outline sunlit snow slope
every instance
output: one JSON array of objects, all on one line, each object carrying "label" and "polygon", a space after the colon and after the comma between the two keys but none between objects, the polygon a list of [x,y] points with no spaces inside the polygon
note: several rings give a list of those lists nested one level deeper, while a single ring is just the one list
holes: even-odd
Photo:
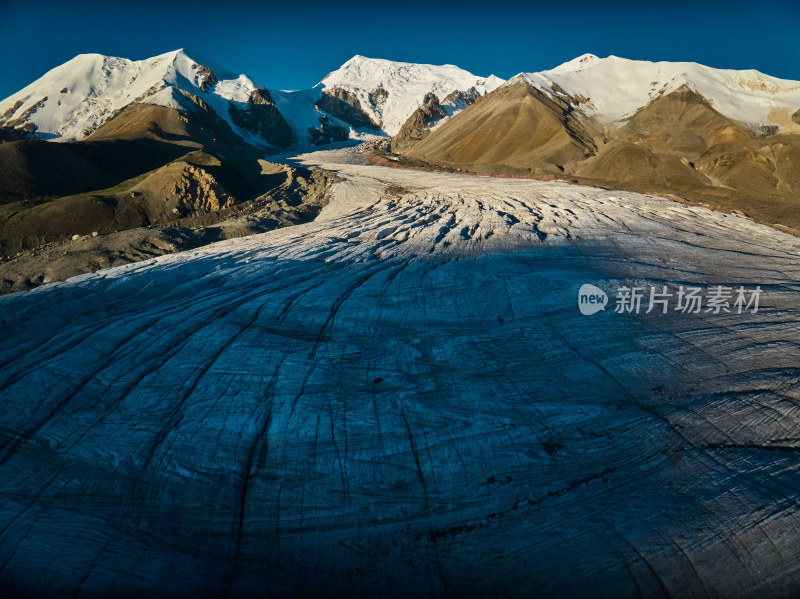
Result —
[{"label": "sunlit snow slope", "polygon": [[800,131],[800,126],[790,118],[800,106],[800,82],[776,78],[752,69],[746,70],[718,69],[691,62],[654,62],[633,60],[612,56],[603,59],[588,53],[553,69],[534,73],[523,73],[509,80],[508,85],[523,81],[549,93],[566,94],[589,116],[594,116],[602,124],[623,120],[655,99],[686,85],[708,99],[714,108],[725,116],[751,126],[773,125],[791,131]]},{"label": "sunlit snow slope", "polygon": [[321,83],[324,89],[342,88],[352,93],[363,110],[389,135],[395,135],[409,116],[423,104],[426,96],[432,92],[441,100],[453,92],[474,89],[480,96],[492,91],[505,82],[496,76],[480,77],[453,65],[434,65],[400,62],[369,58],[357,55],[333,72],[327,75]]},{"label": "sunlit snow slope", "polygon": [[35,126],[37,135],[58,141],[85,138],[122,108],[132,103],[155,104],[177,109],[184,109],[188,102],[180,90],[194,94],[210,105],[235,131],[240,131],[230,117],[229,107],[248,103],[252,91],[262,87],[244,75],[236,75],[201,57],[192,55],[183,50],[178,50],[144,60],[137,61],[98,54],[82,54],[53,69],[29,85],[0,103],[0,121],[5,121],[5,126],[16,126],[27,123]]},{"label": "sunlit snow slope", "polygon": [[[181,49],[151,58],[137,61],[98,54],[82,54],[55,68],[18,92],[0,102],[0,125],[24,129],[44,138],[60,141],[83,139],[125,107],[132,103],[156,104],[182,110],[191,104],[184,92],[200,98],[246,140],[259,142],[240,129],[231,115],[231,108],[246,108],[251,99],[251,93],[263,87],[245,75],[236,75],[203,57]],[[453,65],[440,66],[399,62],[355,56],[313,88],[299,91],[270,90],[281,113],[295,131],[296,145],[303,147],[310,145],[307,129],[320,126],[320,118],[327,114],[316,106],[324,90],[342,89],[351,95],[384,134],[394,135],[406,120],[422,103],[427,94],[436,93],[442,98],[457,90],[464,91],[474,88],[478,94],[485,94],[502,84],[503,80],[493,76],[483,79]],[[351,137],[361,137],[368,133],[350,129]],[[338,126],[346,124],[328,114]]]},{"label": "sunlit snow slope", "polygon": [[[75,596],[323,596],[338,591],[365,596],[786,596],[800,585],[799,443],[800,263],[797,239],[740,218],[651,197],[557,183],[406,171],[361,165],[353,149],[307,155],[302,160],[338,170],[346,179],[316,222],[89,275],[0,300],[0,587],[30,592]],[[587,281],[610,291],[620,285],[760,285],[764,291],[758,313],[621,315],[612,309],[584,317],[577,308],[577,289]]]}]

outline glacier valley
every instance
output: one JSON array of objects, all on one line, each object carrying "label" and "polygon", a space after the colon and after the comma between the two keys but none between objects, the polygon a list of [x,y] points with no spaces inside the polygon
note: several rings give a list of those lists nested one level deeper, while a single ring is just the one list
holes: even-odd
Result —
[{"label": "glacier valley", "polygon": [[[800,585],[798,438],[800,390],[800,239],[747,219],[642,194],[542,181],[408,170],[368,165],[357,146],[288,157],[288,162],[321,166],[342,176],[320,216],[308,223],[77,277],[0,299],[0,586],[56,596],[315,596],[413,597],[452,596],[785,596]],[[761,286],[759,311],[617,313],[613,306],[587,317],[578,310],[577,291],[585,282],[611,293],[620,286]]]}]

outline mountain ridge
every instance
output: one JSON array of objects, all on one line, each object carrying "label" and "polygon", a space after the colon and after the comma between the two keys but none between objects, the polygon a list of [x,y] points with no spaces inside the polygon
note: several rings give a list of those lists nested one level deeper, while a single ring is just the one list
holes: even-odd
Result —
[{"label": "mountain ridge", "polygon": [[[186,110],[187,94],[201,98],[244,142],[260,147],[308,147],[323,142],[396,135],[414,111],[423,106],[432,92],[441,103],[449,94],[474,90],[480,96],[520,81],[571,102],[575,108],[604,125],[622,122],[651,101],[687,84],[696,90],[725,115],[755,130],[772,127],[785,131],[800,131],[800,82],[777,78],[752,69],[718,69],[691,62],[653,62],[584,54],[551,69],[520,73],[507,81],[493,75],[480,77],[452,64],[434,65],[372,58],[357,54],[307,90],[282,90],[265,87],[245,74],[238,75],[191,50],[181,49],[138,61],[92,53],[80,54],[0,102],[0,126],[58,141],[84,139],[127,105],[141,102]],[[265,89],[292,132],[291,138],[265,139],[257,126],[253,130],[234,116],[252,104],[253,94]]]},{"label": "mountain ridge", "polygon": [[[84,139],[130,104],[141,103],[160,105],[184,112],[199,97],[245,142],[261,148],[313,146],[325,125],[345,128],[346,138],[361,138],[370,134],[393,135],[429,92],[450,93],[475,88],[484,93],[499,86],[503,79],[479,77],[452,65],[421,65],[355,56],[308,90],[282,90],[266,88],[247,75],[238,75],[195,52],[180,49],[138,61],[99,54],[82,54],[52,69],[24,88],[0,102],[0,127],[17,130],[55,141],[74,141]],[[292,129],[292,139],[276,144],[236,120],[236,115],[253,103],[254,94],[265,90]],[[356,119],[337,113],[338,102],[351,106]],[[395,74],[402,84],[391,84]]]},{"label": "mountain ridge", "polygon": [[[776,78],[753,69],[737,70],[715,68],[692,62],[655,62],[627,59],[614,56],[599,58],[593,55],[584,55],[552,69],[533,73],[521,73],[510,79],[506,85],[521,81],[537,88],[573,97],[587,116],[597,118],[604,124],[620,122],[653,100],[685,85],[689,85],[710,101],[722,114],[754,127],[778,123],[770,116],[772,109],[792,111],[800,107],[800,82]],[[790,131],[795,128],[784,124]]]}]

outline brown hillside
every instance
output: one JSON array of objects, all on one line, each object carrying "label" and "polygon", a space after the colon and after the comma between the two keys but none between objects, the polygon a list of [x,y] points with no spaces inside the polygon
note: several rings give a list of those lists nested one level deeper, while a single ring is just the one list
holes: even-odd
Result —
[{"label": "brown hillside", "polygon": [[614,141],[602,147],[597,156],[580,164],[573,172],[581,177],[607,182],[611,181],[639,186],[651,186],[662,188],[689,189],[711,185],[711,181],[684,161],[669,153],[661,153],[630,142]]},{"label": "brown hillside", "polygon": [[596,148],[592,135],[582,123],[574,117],[568,105],[527,85],[521,83],[503,88],[484,97],[442,125],[408,151],[409,158],[450,167],[515,174],[534,174],[562,173],[568,163],[593,154]]},{"label": "brown hillside", "polygon": [[705,98],[690,88],[684,86],[667,95],[656,99],[633,115],[624,126],[619,129],[613,137],[622,141],[631,141],[654,151],[683,156],[690,154],[698,156],[716,144],[723,143],[743,144],[748,142],[751,136],[749,132],[738,124],[717,112]]},{"label": "brown hillside", "polygon": [[[325,194],[329,183],[325,176],[290,167],[278,167],[268,170],[254,159],[250,170],[250,162],[224,162],[202,151],[194,151],[152,171],[133,178],[111,188],[39,201],[19,202],[4,205],[0,211],[0,257],[70,238],[75,235],[104,234],[147,226],[180,224],[187,227],[205,227],[222,221],[260,199],[262,205],[284,199],[291,203],[272,208],[269,215],[276,220],[274,226],[259,225],[264,230],[276,227],[308,211],[304,203],[307,196],[315,201]],[[285,219],[277,215],[287,213]]]},{"label": "brown hillside", "polygon": [[118,113],[83,141],[60,143],[31,139],[0,144],[0,204],[27,199],[75,194],[109,187],[159,167],[193,150],[204,148],[231,153],[236,151],[235,139],[227,124],[208,117],[199,109],[185,115],[174,109],[155,105],[131,104]]},{"label": "brown hillside", "polygon": [[36,139],[31,139],[0,144],[0,204],[29,197],[62,194],[108,186],[114,179],[101,169],[87,161],[72,149],[71,144],[59,144]]},{"label": "brown hillside", "polygon": [[669,193],[722,208],[740,210],[763,222],[800,228],[800,135],[757,133],[719,113],[704,97],[686,86],[650,102],[621,125],[605,127],[602,131],[563,102],[521,83],[492,92],[418,142],[403,155],[412,161],[482,173],[536,176],[554,174],[586,184],[649,193]]}]

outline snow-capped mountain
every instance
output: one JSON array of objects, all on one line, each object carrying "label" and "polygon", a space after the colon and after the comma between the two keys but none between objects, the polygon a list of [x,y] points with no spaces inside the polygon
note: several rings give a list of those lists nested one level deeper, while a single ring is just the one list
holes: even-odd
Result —
[{"label": "snow-capped mountain", "polygon": [[[273,102],[292,130],[292,145],[303,146],[372,135],[396,135],[409,117],[433,94],[441,101],[457,92],[485,95],[501,86],[524,82],[546,93],[562,97],[601,124],[621,122],[652,101],[685,85],[696,91],[725,116],[754,127],[775,126],[788,131],[799,131],[800,125],[791,117],[800,107],[800,82],[779,79],[753,70],[716,69],[690,62],[651,62],[586,54],[550,70],[520,74],[507,81],[494,76],[480,77],[453,65],[427,65],[355,56],[312,88],[298,91],[267,90],[247,75],[238,75],[194,53],[178,50],[140,61],[94,54],[82,54],[53,69],[0,104],[0,126],[21,129],[55,141],[84,139],[123,108],[133,103],[155,104],[184,111],[198,97],[245,140],[256,145],[273,145],[236,116],[253,103],[255,91],[264,89],[268,104]],[[444,121],[460,111],[448,110]]]},{"label": "snow-capped mountain", "polygon": [[[140,61],[94,54],[82,54],[51,71],[0,103],[0,126],[34,132],[37,136],[57,141],[82,140],[131,103],[159,105],[183,111],[199,103],[215,112],[239,137],[256,146],[304,147],[349,139],[397,135],[406,121],[434,95],[441,102],[443,118],[430,127],[435,128],[465,108],[454,95],[465,94],[474,99],[502,87],[522,82],[563,99],[601,125],[621,122],[654,100],[685,86],[697,91],[723,115],[754,128],[775,127],[785,131],[800,131],[797,114],[800,103],[800,82],[778,79],[753,70],[719,70],[694,63],[648,62],[586,54],[550,70],[520,74],[506,82],[496,76],[480,77],[453,65],[434,66],[355,56],[312,88],[298,91],[268,90],[246,75],[237,75],[194,53],[178,50]],[[263,126],[264,117],[252,118],[248,112],[254,104],[274,105],[269,127]],[[286,133],[279,140],[265,133],[277,118]]]},{"label": "snow-capped mountain", "polygon": [[649,62],[584,55],[548,71],[520,74],[444,123],[435,123],[438,112],[435,103],[418,112],[392,141],[391,150],[414,162],[480,173],[568,179],[586,184],[651,193],[667,193],[698,202],[710,202],[744,212],[764,222],[795,227],[800,223],[794,217],[800,189],[797,167],[800,156],[800,82],[777,79],[754,70],[723,70],[692,63]]},{"label": "snow-capped mountain", "polygon": [[321,85],[324,91],[344,90],[357,101],[364,113],[388,135],[395,135],[413,112],[423,104],[427,95],[433,93],[441,100],[456,91],[467,91],[473,88],[481,95],[492,91],[503,84],[504,80],[492,75],[488,77],[480,77],[453,65],[434,65],[409,63],[369,58],[357,55],[322,80]]},{"label": "snow-capped mountain", "polygon": [[481,95],[498,87],[504,81],[496,77],[482,78],[452,65],[438,66],[395,62],[356,56],[311,89],[296,91],[267,90],[248,76],[235,74],[203,57],[182,49],[147,59],[137,61],[97,54],[83,54],[53,69],[31,84],[0,103],[0,125],[24,130],[55,141],[79,140],[88,136],[120,110],[133,103],[153,104],[183,110],[191,104],[191,97],[198,98],[211,108],[242,138],[256,145],[272,145],[236,118],[238,111],[245,110],[252,104],[256,90],[263,90],[292,128],[294,145],[303,146],[350,138],[360,138],[368,134],[393,135],[431,92],[443,97],[454,92],[472,90]]},{"label": "snow-capped mountain", "polygon": [[133,103],[154,104],[181,110],[188,106],[187,93],[199,97],[238,133],[249,141],[264,142],[234,121],[231,108],[244,108],[252,101],[253,91],[264,88],[245,75],[236,75],[205,59],[181,49],[151,58],[137,61],[97,54],[83,54],[53,69],[31,84],[0,103],[0,125],[35,131],[38,136],[60,141],[84,139],[121,109]]},{"label": "snow-capped mountain", "polygon": [[595,117],[601,125],[623,120],[655,99],[686,86],[696,91],[710,102],[715,109],[727,117],[755,127],[774,126],[791,131],[800,131],[800,125],[792,121],[791,115],[800,108],[800,82],[775,78],[755,70],[736,70],[718,69],[691,62],[653,62],[632,60],[611,56],[603,59],[588,53],[550,70],[532,73],[522,73],[509,80],[505,85],[512,85],[521,81],[548,93],[569,97],[570,103],[579,106],[587,116]]}]

